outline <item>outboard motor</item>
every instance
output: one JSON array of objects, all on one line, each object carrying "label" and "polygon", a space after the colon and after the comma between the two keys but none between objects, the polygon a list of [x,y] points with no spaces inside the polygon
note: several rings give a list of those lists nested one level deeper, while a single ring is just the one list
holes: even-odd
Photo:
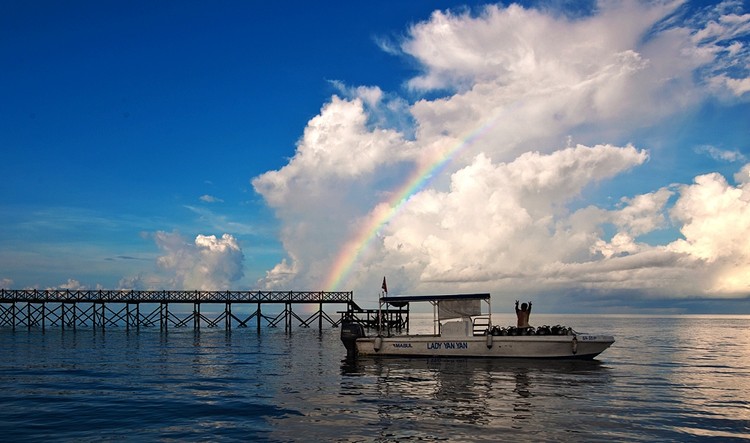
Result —
[{"label": "outboard motor", "polygon": [[344,321],[341,326],[341,339],[347,351],[347,358],[352,358],[356,357],[357,353],[356,340],[365,336],[364,328],[361,324],[349,321]]}]

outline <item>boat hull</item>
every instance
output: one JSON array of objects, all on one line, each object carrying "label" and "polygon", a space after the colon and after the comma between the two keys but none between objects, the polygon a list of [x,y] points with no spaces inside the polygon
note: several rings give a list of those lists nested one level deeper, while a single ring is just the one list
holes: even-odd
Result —
[{"label": "boat hull", "polygon": [[555,336],[551,335],[541,336],[492,336],[446,337],[427,335],[380,337],[364,337],[356,339],[356,354],[361,355],[374,355],[408,357],[471,357],[494,358],[529,358],[552,359],[593,359],[615,342],[613,336],[581,334],[577,335]]}]

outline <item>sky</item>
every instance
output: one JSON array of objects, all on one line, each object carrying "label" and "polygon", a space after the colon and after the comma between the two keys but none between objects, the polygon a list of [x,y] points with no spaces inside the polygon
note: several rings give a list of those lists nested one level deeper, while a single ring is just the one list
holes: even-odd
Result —
[{"label": "sky", "polygon": [[390,295],[491,292],[494,311],[518,299],[534,301],[535,311],[556,313],[750,313],[750,2],[612,1],[586,2],[556,0],[503,3],[447,1],[318,2],[172,1],[0,1],[0,288],[134,289],[350,290],[361,305],[375,304],[385,276]]}]

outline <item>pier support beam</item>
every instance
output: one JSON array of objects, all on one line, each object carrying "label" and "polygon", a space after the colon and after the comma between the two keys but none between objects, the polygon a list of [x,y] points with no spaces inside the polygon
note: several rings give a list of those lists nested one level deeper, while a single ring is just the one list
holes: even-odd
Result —
[{"label": "pier support beam", "polygon": [[160,330],[164,331],[165,333],[168,329],[168,315],[169,317],[168,303],[161,303],[160,306],[159,317],[160,315]]},{"label": "pier support beam", "polygon": [[194,329],[199,331],[200,327],[200,302],[196,302],[198,303],[194,303],[193,315],[194,325]]},{"label": "pier support beam", "polygon": [[232,303],[228,302],[225,305],[225,328],[227,331],[231,330],[231,319],[232,317],[231,304]]}]

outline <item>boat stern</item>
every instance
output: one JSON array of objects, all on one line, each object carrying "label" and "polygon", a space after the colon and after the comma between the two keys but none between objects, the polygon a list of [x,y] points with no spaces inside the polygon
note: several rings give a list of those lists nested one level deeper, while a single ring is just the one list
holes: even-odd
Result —
[{"label": "boat stern", "polygon": [[357,345],[357,339],[366,337],[363,325],[351,321],[347,322],[343,322],[341,326],[341,332],[340,337],[347,351],[347,358],[354,358],[358,354]]}]

